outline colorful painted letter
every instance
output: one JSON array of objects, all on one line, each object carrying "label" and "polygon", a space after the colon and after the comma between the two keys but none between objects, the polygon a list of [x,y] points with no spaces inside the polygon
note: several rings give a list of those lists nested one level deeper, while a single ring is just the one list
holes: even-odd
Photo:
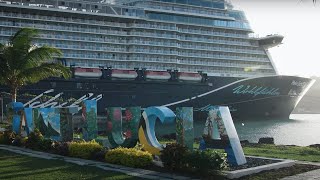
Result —
[{"label": "colorful painted letter", "polygon": [[144,125],[140,126],[139,129],[139,140],[140,142],[143,146],[145,150],[153,154],[158,155],[160,154],[160,150],[162,150],[162,146],[158,141],[155,134],[155,127],[156,119],[159,118],[160,122],[165,123],[174,123],[175,117],[175,115],[169,108],[165,107],[148,107],[142,114],[142,115],[144,119]]},{"label": "colorful painted letter", "polygon": [[141,107],[132,107],[126,108],[124,117],[122,117],[122,112],[120,107],[109,107],[111,108],[107,108],[107,114],[108,118],[107,124],[108,128],[107,129],[109,133],[108,134],[108,139],[113,148],[120,146],[125,147],[134,147],[136,144],[138,140],[138,129],[140,121],[141,115]]},{"label": "colorful painted letter", "polygon": [[176,140],[178,144],[181,144],[185,146],[190,150],[193,150],[194,135],[193,122],[193,108],[191,107],[178,107],[176,110]]},{"label": "colorful painted letter", "polygon": [[212,139],[226,141],[228,141],[228,143],[225,147],[225,151],[227,152],[227,157],[230,164],[239,165],[241,165],[246,163],[246,159],[243,152],[238,135],[235,128],[230,112],[228,107],[222,106],[218,106],[220,107],[212,107],[208,114],[209,114],[206,124],[205,132],[206,130],[208,131],[207,135]]},{"label": "colorful painted letter", "polygon": [[98,131],[97,122],[97,101],[95,100],[86,100],[82,102],[82,107],[83,125],[83,138],[86,140],[92,140],[96,138],[97,138]]},{"label": "colorful painted letter", "polygon": [[73,114],[79,111],[78,110],[77,107],[71,107],[69,108],[59,108],[60,112],[60,137],[61,141],[65,142],[74,140],[73,139],[73,131],[72,114]]},{"label": "colorful painted letter", "polygon": [[22,121],[23,105],[21,102],[13,102],[8,105],[9,107],[10,105],[9,110],[10,108],[13,112],[13,119],[12,124],[13,132],[17,133],[15,134],[20,134],[21,130]]}]

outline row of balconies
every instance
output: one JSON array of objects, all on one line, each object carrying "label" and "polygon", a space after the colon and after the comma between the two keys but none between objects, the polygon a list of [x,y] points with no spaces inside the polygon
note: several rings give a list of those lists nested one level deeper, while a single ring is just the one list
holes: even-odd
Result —
[{"label": "row of balconies", "polygon": [[[80,25],[73,26],[55,25],[60,23],[54,22],[56,24],[46,24],[30,22],[24,22],[16,21],[18,22],[6,21],[2,21],[2,23],[1,24],[9,26],[32,27],[40,28],[45,29],[61,30],[68,31],[78,31],[82,32],[101,33],[105,34],[124,35],[128,35],[128,33],[124,31],[114,30],[108,29],[110,30],[98,28],[80,27],[78,26]],[[248,38],[248,36],[239,34],[227,33],[218,32],[211,30],[213,31],[208,31],[189,29],[179,29],[178,31],[197,34],[205,35],[220,36],[227,37],[244,38]],[[149,24],[148,26],[146,23],[144,27],[151,27],[157,29],[170,29],[173,27],[169,26],[154,25]],[[174,35],[163,35],[163,37],[175,38],[178,36]],[[146,33],[142,32],[142,33],[135,32],[136,34],[134,35],[143,35]],[[133,27],[142,25],[140,24],[134,24]],[[157,35],[159,34],[153,34],[152,32],[151,36]]]}]

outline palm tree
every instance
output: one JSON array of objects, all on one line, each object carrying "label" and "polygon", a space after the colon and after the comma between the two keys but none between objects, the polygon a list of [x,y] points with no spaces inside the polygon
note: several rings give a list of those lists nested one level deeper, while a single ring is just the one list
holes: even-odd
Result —
[{"label": "palm tree", "polygon": [[38,30],[29,28],[22,28],[9,38],[8,42],[5,44],[0,43],[0,83],[9,87],[13,103],[16,102],[17,92],[21,87],[31,83],[35,83],[41,80],[45,79],[49,77],[58,77],[62,76],[66,78],[70,77],[70,70],[66,67],[61,64],[55,63],[52,61],[55,57],[59,57],[63,54],[60,50],[53,47],[46,46],[38,47],[32,43],[33,41],[39,34]]}]

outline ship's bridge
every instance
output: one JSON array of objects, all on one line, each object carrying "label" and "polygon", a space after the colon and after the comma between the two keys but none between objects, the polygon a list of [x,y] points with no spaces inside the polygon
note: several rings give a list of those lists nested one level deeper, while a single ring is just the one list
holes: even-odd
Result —
[{"label": "ship's bridge", "polygon": [[252,37],[253,39],[258,40],[259,46],[262,46],[263,48],[268,49],[279,45],[282,44],[282,39],[283,41],[284,36],[276,34],[271,34],[273,35],[268,35],[264,37]]}]

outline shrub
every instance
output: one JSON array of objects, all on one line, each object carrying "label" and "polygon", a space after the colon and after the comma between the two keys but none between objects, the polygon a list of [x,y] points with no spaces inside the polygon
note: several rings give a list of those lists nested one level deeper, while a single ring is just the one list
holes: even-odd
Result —
[{"label": "shrub", "polygon": [[69,154],[69,144],[71,143],[67,142],[59,142],[57,141],[53,143],[52,146],[52,151],[53,153],[61,155],[66,156]]},{"label": "shrub", "polygon": [[50,139],[42,139],[42,141],[40,141],[38,149],[42,151],[49,152],[53,151],[52,150],[53,141]]},{"label": "shrub", "polygon": [[76,142],[71,142],[69,146],[69,154],[70,156],[82,158],[87,159],[93,158],[94,154],[102,150],[103,147],[94,140],[88,142],[84,141]]},{"label": "shrub", "polygon": [[188,152],[187,148],[182,145],[174,143],[170,144],[167,144],[165,148],[161,151],[160,157],[163,163],[164,167],[170,170],[176,170],[181,169],[183,168],[185,164],[184,159]]},{"label": "shrub", "polygon": [[150,165],[151,165],[153,158],[152,160],[152,155],[148,152],[143,151],[133,148],[124,148],[120,147],[120,148],[113,149],[108,151],[105,156],[105,160],[110,163],[123,165],[131,167],[136,167],[134,168],[140,167],[144,167]]},{"label": "shrub", "polygon": [[97,151],[94,155],[93,153],[92,159],[95,160],[100,161],[104,161],[105,159],[105,154],[107,153],[108,149],[104,148],[100,151],[98,153]]},{"label": "shrub", "polygon": [[41,133],[38,129],[33,129],[35,130],[28,135],[28,139],[26,140],[25,145],[26,147],[34,150],[41,150],[42,148],[42,144],[41,144],[44,139],[43,135]]},{"label": "shrub", "polygon": [[208,173],[212,170],[220,170],[226,166],[226,154],[224,153],[219,153],[215,151],[211,150],[199,151],[201,150],[195,150],[197,151],[190,152],[185,156],[185,160],[184,160],[187,165],[188,170],[192,171],[196,171],[198,172],[207,174]]},{"label": "shrub", "polygon": [[21,146],[25,146],[28,139],[28,137],[23,137],[21,140]]},{"label": "shrub", "polygon": [[8,130],[4,131],[4,132],[0,134],[0,144],[3,144],[10,145],[14,139],[16,135],[15,134],[15,133],[10,130]]},{"label": "shrub", "polygon": [[22,140],[23,138],[21,136],[17,135],[12,142],[12,145],[15,146],[22,146]]}]

